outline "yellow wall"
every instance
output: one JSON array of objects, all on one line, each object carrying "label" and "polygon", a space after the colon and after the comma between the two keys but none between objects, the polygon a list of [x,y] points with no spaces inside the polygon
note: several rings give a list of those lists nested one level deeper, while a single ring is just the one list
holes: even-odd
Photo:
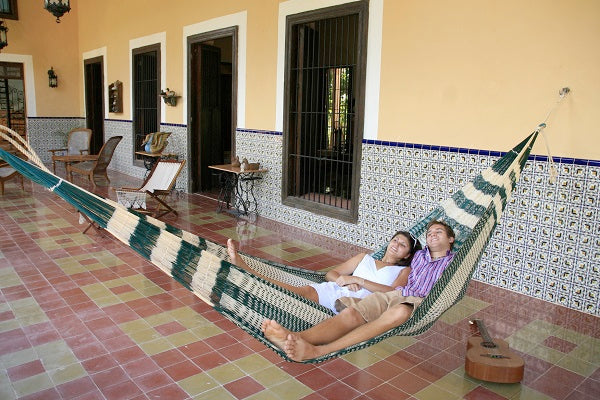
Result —
[{"label": "yellow wall", "polygon": [[[479,0],[444,1],[434,0],[410,1],[393,1],[385,0],[384,11],[379,128],[379,139],[500,150],[507,149],[544,119],[557,100],[559,88],[569,86],[573,91],[551,117],[546,130],[554,155],[600,159],[599,111],[600,101],[600,2],[592,0],[483,1]],[[546,153],[540,139],[534,153]]]},{"label": "yellow wall", "polygon": [[[78,37],[77,1],[73,4],[71,12],[64,15],[59,24],[55,23],[55,17],[43,9],[43,1],[18,1],[18,8],[19,20],[5,20],[5,24],[8,28],[8,46],[2,50],[2,55],[31,55],[33,59],[33,69],[35,78],[36,116],[53,116],[70,117],[83,115],[80,110],[81,73],[80,58],[77,47]],[[53,67],[58,77],[58,88],[52,88],[48,86],[48,70]]]},{"label": "yellow wall", "polygon": [[[383,0],[383,31],[378,129],[377,139],[499,150],[505,150],[541,122],[555,102],[560,88],[568,85],[573,91],[548,122],[547,132],[554,155],[600,159],[597,111],[600,107],[600,2],[593,0],[534,0],[525,2],[514,0],[500,2],[491,0]],[[124,113],[107,115],[116,119],[130,119],[130,40],[162,32],[166,33],[166,49],[161,52],[166,61],[166,87],[183,94],[183,27],[243,11],[247,11],[246,96],[245,128],[275,130],[278,28],[279,0],[242,0],[238,1],[182,0],[167,2],[156,0],[77,0],[59,25],[38,1],[19,1],[19,21],[6,21],[9,30],[9,45],[2,53],[32,54],[36,79],[37,114],[41,116],[84,116],[82,58],[85,53],[106,47],[106,84],[118,79],[124,83]],[[181,102],[177,107],[166,107],[165,122],[186,123]],[[53,65],[59,76],[59,88],[48,89],[46,71]],[[544,153],[541,140],[533,153]]]},{"label": "yellow wall", "polygon": [[[166,3],[158,0],[107,0],[102,2],[91,0],[80,0],[80,28],[79,37],[81,53],[107,46],[107,82],[122,80],[124,96],[123,100],[124,112],[120,114],[110,114],[109,118],[130,119],[130,87],[129,40],[166,31],[166,54],[164,48],[160,57],[167,57],[167,86],[179,94],[183,93],[184,86],[183,77],[183,27],[248,10],[247,72],[246,125],[261,129],[271,129],[275,110],[275,66],[277,46],[277,1],[243,1],[181,0]],[[182,116],[182,103],[176,107],[166,107],[166,122],[179,123],[188,123]]]}]

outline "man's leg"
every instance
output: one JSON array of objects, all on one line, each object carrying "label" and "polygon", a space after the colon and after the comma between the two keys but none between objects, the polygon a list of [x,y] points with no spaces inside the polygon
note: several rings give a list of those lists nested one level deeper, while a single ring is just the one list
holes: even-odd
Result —
[{"label": "man's leg", "polygon": [[378,318],[368,323],[362,324],[337,339],[325,344],[317,345],[306,340],[303,332],[296,334],[289,334],[283,348],[289,358],[296,361],[301,361],[318,357],[337,351],[358,343],[368,340],[393,328],[406,321],[410,316],[412,312],[412,307],[405,304],[400,304],[392,307],[386,311]]},{"label": "man's leg", "polygon": [[293,333],[295,335],[301,337],[309,343],[317,345],[329,343],[345,335],[360,326],[366,323],[358,311],[353,308],[346,308],[341,313],[318,324],[304,331],[298,332],[292,332],[286,329],[274,320],[264,320],[261,326],[263,332],[268,339],[283,350],[283,346],[289,335]]}]

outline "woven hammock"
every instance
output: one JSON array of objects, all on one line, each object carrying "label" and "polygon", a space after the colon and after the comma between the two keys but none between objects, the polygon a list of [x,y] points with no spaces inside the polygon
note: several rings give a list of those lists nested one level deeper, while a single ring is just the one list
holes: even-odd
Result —
[{"label": "woven hammock", "polygon": [[[1,149],[0,156],[24,176],[56,193],[99,226],[133,249],[246,331],[287,359],[284,353],[265,338],[260,330],[260,324],[266,318],[275,320],[291,331],[305,330],[331,316],[332,312],[324,307],[253,275],[231,264],[225,247],[126,208],[109,199],[104,199],[52,174],[19,135],[0,125],[0,136],[14,144],[30,161],[25,161]],[[416,335],[425,331],[448,309],[464,296],[467,286],[515,186],[538,134],[545,125],[541,124],[534,132],[461,189],[408,229],[417,238],[423,236],[428,222],[434,219],[446,221],[456,232],[455,257],[422,303],[405,323],[376,337],[315,359],[303,361],[307,363],[319,362],[370,346],[394,335]],[[304,270],[241,254],[251,268],[270,278],[297,286],[324,281],[325,272]],[[382,258],[386,246],[374,253],[375,258]]]}]

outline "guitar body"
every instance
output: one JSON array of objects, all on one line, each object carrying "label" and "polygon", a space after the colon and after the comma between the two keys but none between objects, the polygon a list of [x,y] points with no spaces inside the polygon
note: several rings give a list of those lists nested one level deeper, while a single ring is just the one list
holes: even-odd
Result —
[{"label": "guitar body", "polygon": [[465,370],[468,375],[477,379],[485,381],[501,383],[516,383],[522,381],[524,370],[524,361],[519,355],[511,351],[507,342],[503,340],[497,339],[492,340],[484,337],[475,336],[468,339],[467,346],[467,351],[465,363]]}]

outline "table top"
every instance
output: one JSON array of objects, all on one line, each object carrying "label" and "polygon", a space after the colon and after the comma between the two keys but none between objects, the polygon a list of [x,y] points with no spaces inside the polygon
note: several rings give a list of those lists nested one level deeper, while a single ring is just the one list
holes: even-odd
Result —
[{"label": "table top", "polygon": [[90,161],[94,161],[98,159],[98,155],[64,155],[60,156],[53,156],[53,160],[57,161],[68,162],[77,162]]},{"label": "table top", "polygon": [[135,154],[136,154],[149,157],[156,157],[156,158],[164,156],[172,156],[176,154],[174,153],[164,153],[160,152],[156,153],[152,153],[144,151],[136,151]]},{"label": "table top", "polygon": [[210,165],[208,168],[236,174],[240,174],[259,173],[263,173],[268,171],[269,170],[265,168],[261,168],[254,170],[248,170],[242,171],[240,167],[235,167],[231,165],[233,164],[223,164],[219,165]]}]

